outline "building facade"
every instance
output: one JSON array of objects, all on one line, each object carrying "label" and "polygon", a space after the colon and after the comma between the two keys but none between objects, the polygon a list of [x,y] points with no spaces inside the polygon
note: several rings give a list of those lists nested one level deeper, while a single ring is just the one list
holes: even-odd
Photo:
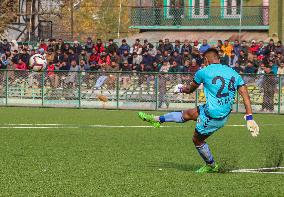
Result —
[{"label": "building facade", "polygon": [[207,31],[248,31],[267,32],[268,36],[273,37],[283,38],[284,28],[284,19],[282,19],[284,15],[284,7],[283,0],[137,0],[137,6],[133,8],[131,17],[132,21],[132,25],[130,28],[140,29],[142,31],[165,30],[178,31],[182,30]]}]

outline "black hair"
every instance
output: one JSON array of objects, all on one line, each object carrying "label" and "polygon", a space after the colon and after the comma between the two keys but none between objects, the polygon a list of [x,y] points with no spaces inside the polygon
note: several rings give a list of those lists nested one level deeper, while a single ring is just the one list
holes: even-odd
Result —
[{"label": "black hair", "polygon": [[219,53],[217,49],[213,48],[210,48],[204,52],[203,56],[204,56],[208,53],[215,53],[217,57],[218,56],[219,58]]}]

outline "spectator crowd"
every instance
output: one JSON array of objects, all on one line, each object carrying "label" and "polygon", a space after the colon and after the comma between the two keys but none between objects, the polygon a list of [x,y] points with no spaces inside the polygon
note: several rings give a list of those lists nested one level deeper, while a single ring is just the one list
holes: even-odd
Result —
[{"label": "spectator crowd", "polygon": [[105,45],[99,38],[95,42],[89,37],[84,44],[80,44],[76,39],[72,44],[66,43],[61,39],[57,40],[51,39],[47,42],[42,40],[39,44],[37,50],[31,49],[29,45],[19,45],[16,41],[8,42],[5,38],[0,44],[0,69],[7,69],[29,70],[29,58],[36,53],[43,52],[46,57],[48,64],[48,69],[69,71],[70,70],[110,71],[163,72],[169,72],[194,73],[198,70],[203,67],[203,59],[202,55],[208,48],[213,47],[219,51],[221,59],[221,63],[230,66],[239,73],[254,74],[261,73],[265,73],[265,67],[271,68],[269,72],[276,74],[284,74],[284,47],[280,40],[276,43],[271,39],[267,45],[262,41],[257,42],[254,40],[248,42],[244,40],[240,43],[236,39],[233,44],[227,40],[223,42],[219,39],[216,45],[209,45],[205,39],[201,42],[197,41],[192,42],[188,40],[181,41],[176,40],[172,43],[167,39],[161,40],[157,43],[151,43],[146,40],[142,42],[138,38],[133,45],[129,45],[125,39],[119,45],[111,39]]},{"label": "spectator crowd", "polygon": [[[248,84],[251,80],[262,87],[266,91],[267,98],[272,98],[276,83],[272,75],[284,75],[284,47],[281,41],[276,42],[272,39],[266,44],[262,41],[253,40],[249,41],[244,40],[240,42],[237,40],[233,41],[225,40],[226,41],[218,40],[216,44],[210,45],[205,39],[201,41],[177,40],[172,42],[168,39],[158,41],[158,43],[151,43],[146,40],[141,41],[137,38],[134,44],[130,45],[124,38],[120,44],[115,43],[113,39],[109,39],[108,43],[103,43],[101,39],[94,41],[89,37],[85,43],[80,43],[76,40],[70,44],[61,39],[51,39],[46,42],[42,40],[35,49],[26,44],[19,44],[15,40],[10,42],[6,39],[0,42],[0,69],[23,70],[27,71],[32,69],[29,65],[29,61],[30,57],[39,52],[46,57],[48,65],[47,72],[52,86],[58,87],[58,75],[54,75],[54,71],[65,71],[69,72],[66,82],[74,86],[74,82],[77,76],[73,71],[96,71],[96,73],[102,73],[118,71],[126,73],[122,75],[123,88],[127,88],[132,73],[149,72],[174,73],[191,73],[192,75],[204,66],[202,54],[209,48],[216,48],[219,52],[221,63],[230,66],[237,72],[241,74],[247,74],[244,78]],[[96,88],[101,87],[106,80],[113,82],[117,79],[112,75],[103,74],[96,78]],[[268,105],[273,106],[273,99],[263,101],[267,103],[263,108]],[[271,74],[270,77],[261,76],[250,78],[256,74]],[[141,80],[146,80],[148,87],[151,77],[145,77]],[[33,80],[29,82],[32,87]],[[268,110],[273,110],[271,106]],[[30,76],[33,78],[36,74]]]}]

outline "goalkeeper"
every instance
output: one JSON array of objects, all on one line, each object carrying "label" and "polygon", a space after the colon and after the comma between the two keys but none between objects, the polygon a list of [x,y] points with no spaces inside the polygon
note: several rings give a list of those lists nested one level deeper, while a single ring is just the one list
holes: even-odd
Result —
[{"label": "goalkeeper", "polygon": [[204,54],[204,63],[206,67],[198,71],[195,75],[193,82],[188,86],[184,86],[180,84],[176,86],[175,91],[177,93],[184,93],[191,94],[198,88],[200,84],[204,84],[204,90],[206,98],[206,104],[198,106],[197,108],[187,110],[180,112],[172,112],[159,117],[141,112],[138,114],[141,119],[150,123],[155,127],[160,127],[160,123],[169,122],[183,123],[190,120],[196,121],[196,125],[192,140],[198,152],[206,164],[196,171],[200,173],[219,172],[219,167],[212,155],[209,146],[205,141],[212,134],[224,126],[228,119],[228,117],[231,112],[235,97],[236,89],[243,99],[246,110],[245,120],[247,121],[247,128],[255,138],[259,133],[259,128],[253,118],[250,100],[246,86],[240,75],[228,66],[220,64],[220,60],[217,49],[209,48]]}]

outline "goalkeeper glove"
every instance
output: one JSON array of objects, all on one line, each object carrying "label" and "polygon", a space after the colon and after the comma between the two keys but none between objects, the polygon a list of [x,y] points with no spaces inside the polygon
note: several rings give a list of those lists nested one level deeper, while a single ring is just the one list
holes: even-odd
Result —
[{"label": "goalkeeper glove", "polygon": [[257,137],[259,134],[259,127],[255,121],[254,122],[252,114],[248,114],[250,115],[245,115],[245,117],[244,117],[247,122],[247,129],[252,133],[250,134],[254,137]]},{"label": "goalkeeper glove", "polygon": [[182,93],[183,85],[184,84],[179,84],[177,85],[176,85],[174,89],[174,93]]}]

